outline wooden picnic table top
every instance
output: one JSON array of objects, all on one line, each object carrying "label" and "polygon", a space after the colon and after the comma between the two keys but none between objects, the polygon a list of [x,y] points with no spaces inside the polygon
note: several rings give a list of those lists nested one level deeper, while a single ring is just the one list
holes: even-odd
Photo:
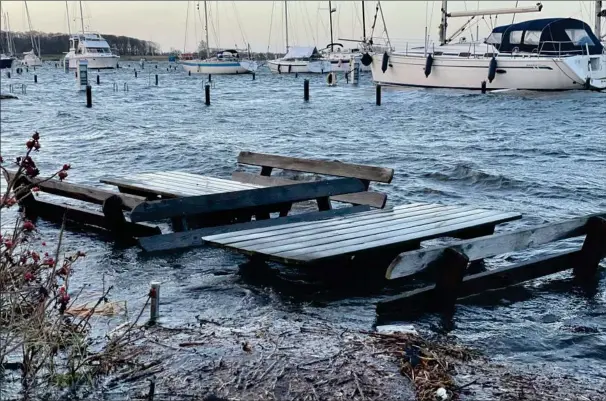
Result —
[{"label": "wooden picnic table top", "polygon": [[448,206],[437,204],[415,203],[390,208],[351,214],[318,221],[292,223],[205,236],[201,237],[204,241],[231,248],[252,255],[256,254],[263,255],[269,259],[288,264],[303,264],[349,257],[353,255],[385,248],[406,247],[424,240],[447,236],[455,236],[479,228],[521,218],[520,213],[502,212],[476,208],[468,206]]},{"label": "wooden picnic table top", "polygon": [[105,177],[100,180],[103,183],[117,186],[127,192],[131,191],[171,198],[221,193],[254,189],[264,187],[259,185],[243,183],[227,179],[224,179],[178,171],[142,173],[125,177]]}]

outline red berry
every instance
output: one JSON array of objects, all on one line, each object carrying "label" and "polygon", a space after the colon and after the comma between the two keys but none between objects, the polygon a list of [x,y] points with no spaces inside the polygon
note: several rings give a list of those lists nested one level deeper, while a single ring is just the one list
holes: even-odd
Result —
[{"label": "red berry", "polygon": [[23,223],[23,229],[27,231],[33,231],[35,228],[34,224],[31,221],[27,220]]},{"label": "red berry", "polygon": [[34,262],[38,262],[40,259],[40,257],[38,253],[36,252],[32,252],[31,256],[34,261]]},{"label": "red berry", "polygon": [[42,246],[46,246],[46,243],[44,242],[42,242]]},{"label": "red berry", "polygon": [[37,140],[34,145],[35,150],[39,150],[41,146],[39,142]]},{"label": "red berry", "polygon": [[63,170],[58,173],[59,180],[60,179],[62,181],[68,176],[67,172]]},{"label": "red berry", "polygon": [[40,139],[40,134],[36,131],[32,136],[33,139],[37,141]]},{"label": "red berry", "polygon": [[71,165],[69,164],[64,164],[63,166],[63,170],[66,171],[70,169],[71,167]]},{"label": "red berry", "polygon": [[35,141],[31,139],[26,142],[26,146],[28,149],[32,149],[34,146],[35,145]]},{"label": "red berry", "polygon": [[34,278],[33,274],[30,272],[26,272],[24,276],[25,281],[32,281]]},{"label": "red berry", "polygon": [[10,240],[5,240],[4,244],[7,249],[11,249],[13,245],[12,241]]},{"label": "red berry", "polygon": [[38,187],[34,187],[30,190],[33,192],[39,192],[40,190],[40,188]]}]

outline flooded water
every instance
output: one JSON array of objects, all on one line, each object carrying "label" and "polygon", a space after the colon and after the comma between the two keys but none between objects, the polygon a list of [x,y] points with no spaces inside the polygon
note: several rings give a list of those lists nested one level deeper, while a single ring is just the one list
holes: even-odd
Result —
[{"label": "flooded water", "polygon": [[[139,64],[125,62],[118,71],[100,72],[100,85],[93,84],[93,108],[85,109],[85,95],[77,90],[74,75],[49,64],[37,70],[38,84],[33,83],[33,70],[9,79],[2,73],[1,90],[8,94],[10,84],[26,83],[27,94],[14,90],[19,100],[3,100],[1,118],[2,154],[5,158],[22,153],[26,139],[36,129],[42,134],[42,152],[35,156],[41,171],[49,173],[65,163],[72,163],[69,182],[98,185],[102,176],[148,171],[177,170],[228,178],[236,166],[236,155],[243,150],[393,167],[396,173],[392,184],[375,187],[388,193],[390,206],[410,202],[436,202],[521,212],[524,218],[506,225],[510,229],[606,210],[606,94],[583,92],[486,94],[437,90],[383,90],[383,106],[377,107],[370,75],[363,75],[358,87],[347,85],[340,75],[337,87],[326,87],[325,77],[311,76],[310,103],[303,102],[303,78],[259,72],[253,81],[251,76],[213,77],[212,106],[204,106],[203,77],[189,77],[180,70],[167,71],[168,63],[149,64],[134,77],[133,67]],[[370,330],[375,322],[375,303],[391,293],[337,295],[310,287],[306,297],[291,295],[282,280],[240,267],[248,259],[229,250],[207,247],[174,254],[150,256],[136,248],[122,249],[91,234],[68,232],[65,241],[67,250],[85,250],[89,257],[76,269],[71,286],[86,285],[88,294],[98,294],[103,286],[113,285],[112,299],[127,301],[130,312],[138,310],[145,301],[150,280],[162,281],[162,325],[179,326],[197,321],[195,316],[243,326],[272,311],[324,319],[348,328]],[[466,343],[504,362],[538,367],[544,365],[584,377],[595,385],[606,382],[606,276],[602,270],[599,282],[592,288],[575,288],[567,272],[464,302],[448,324],[431,314],[415,322],[422,330],[448,331]],[[488,263],[489,267],[502,266],[540,254],[535,250],[520,254],[495,258]],[[50,238],[57,235],[57,226],[41,222],[42,231]],[[569,241],[546,250],[564,249],[579,242]],[[159,74],[159,86],[155,86],[155,73]]]}]

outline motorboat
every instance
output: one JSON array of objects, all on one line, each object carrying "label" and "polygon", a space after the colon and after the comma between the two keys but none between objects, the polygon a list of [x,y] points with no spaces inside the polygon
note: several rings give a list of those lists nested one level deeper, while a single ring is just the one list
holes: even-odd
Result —
[{"label": "motorboat", "polygon": [[108,43],[99,33],[93,32],[85,32],[70,35],[70,47],[69,51],[65,57],[70,69],[77,69],[81,60],[88,62],[88,69],[113,69],[117,67],[120,56],[113,54]]},{"label": "motorboat", "polygon": [[257,62],[250,60],[242,60],[237,50],[230,49],[218,52],[214,57],[203,59],[195,58],[185,59],[181,59],[177,62],[182,65],[184,70],[193,74],[242,74],[254,72],[257,70]]}]

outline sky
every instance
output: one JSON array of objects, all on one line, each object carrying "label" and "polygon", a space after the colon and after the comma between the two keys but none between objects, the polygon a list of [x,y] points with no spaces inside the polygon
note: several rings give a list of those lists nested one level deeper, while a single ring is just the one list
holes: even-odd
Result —
[{"label": "sky", "polygon": [[[176,1],[82,1],[85,29],[109,34],[130,36],[158,43],[164,52],[173,49],[193,51],[204,36],[204,2]],[[263,52],[267,51],[281,52],[285,49],[284,26],[284,1],[208,1],[209,17],[209,41],[212,47],[237,47],[241,49],[249,42],[253,51]],[[437,38],[441,1],[381,1],[388,34],[396,49],[403,47],[409,41],[422,42],[426,25],[431,38]],[[328,1],[288,1],[289,39],[290,45],[325,47],[330,41]],[[46,32],[68,32],[67,3],[69,10],[71,31],[81,30],[79,1],[27,1],[33,29]],[[335,39],[359,39],[362,35],[361,1],[333,1],[333,30]],[[593,1],[543,1],[543,12],[516,15],[515,21],[552,17],[571,17],[583,19],[593,27]],[[28,29],[24,1],[1,0],[2,11],[9,14],[11,30],[24,31]],[[449,11],[504,8],[515,7],[517,1],[448,1]],[[487,17],[479,23],[481,37],[487,36],[493,26],[511,23],[512,15],[500,15],[495,25],[494,18]],[[369,33],[375,13],[376,1],[365,1],[366,28]],[[449,32],[453,32],[465,22],[464,18],[449,19]],[[379,14],[374,34],[375,37],[385,37],[383,25]],[[533,6],[538,0],[517,2],[519,7]],[[2,19],[2,30],[6,26]],[[476,33],[476,26],[470,32]]]}]

